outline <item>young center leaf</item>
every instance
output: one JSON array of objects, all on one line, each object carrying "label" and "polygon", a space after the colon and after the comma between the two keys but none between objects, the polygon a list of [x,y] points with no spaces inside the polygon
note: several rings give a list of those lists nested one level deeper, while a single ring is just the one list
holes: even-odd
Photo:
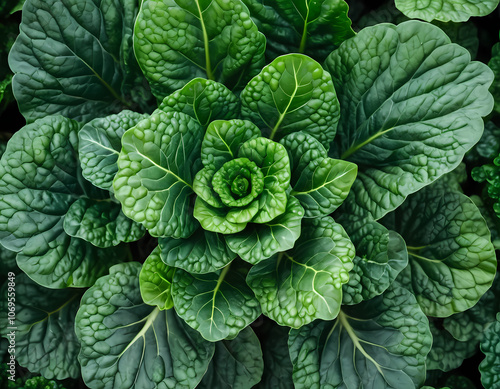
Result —
[{"label": "young center leaf", "polygon": [[326,69],[330,72],[340,104],[341,110],[337,136],[331,146],[330,153],[332,157],[351,161],[358,165],[358,176],[344,204],[344,212],[362,215],[367,213],[376,220],[399,206],[409,194],[414,193],[456,167],[461,161],[464,155],[480,138],[484,127],[482,117],[490,113],[493,106],[493,99],[488,89],[493,79],[492,71],[484,64],[470,60],[470,55],[467,50],[451,42],[447,35],[436,27],[420,21],[408,21],[397,26],[386,24],[365,28],[329,56],[325,63]]},{"label": "young center leaf", "polygon": [[480,212],[471,200],[463,194],[455,192],[445,192],[439,187],[433,185],[423,189],[410,197],[395,211],[381,221],[386,227],[396,231],[405,239],[407,245],[409,264],[399,275],[400,283],[413,292],[423,311],[429,316],[444,317],[470,309],[491,286],[496,272],[497,261],[487,225]]},{"label": "young center leaf", "polygon": [[84,294],[76,318],[76,334],[82,346],[79,356],[83,379],[89,387],[103,389],[119,388],[128,389],[150,389],[162,387],[168,388],[193,389],[201,380],[214,353],[214,344],[206,341],[179,318],[173,309],[162,311],[157,307],[152,307],[143,303],[139,289],[139,273],[142,266],[135,261],[112,266],[110,274],[101,278]]},{"label": "young center leaf", "polygon": [[242,116],[257,125],[262,131],[263,135],[272,140],[278,141],[288,134],[300,131],[311,135],[317,139],[327,148],[335,136],[340,111],[339,104],[330,75],[324,71],[320,64],[309,57],[298,54],[289,54],[277,58],[270,64],[263,68],[261,72],[249,82],[241,94],[242,108]]},{"label": "young center leaf", "polygon": [[352,259],[354,255],[354,248],[343,228],[330,217],[324,217],[320,219],[304,219],[302,226],[302,233],[292,249],[278,254],[253,266],[247,277],[247,282],[254,292],[262,307],[262,312],[280,325],[298,328],[317,319],[331,320],[337,316],[342,300],[342,285],[348,281],[348,273],[352,268]]},{"label": "young center leaf", "polygon": [[191,274],[180,269],[175,270],[172,289],[174,305],[177,312],[188,324],[195,329],[206,339],[213,342],[228,338],[233,339],[242,330],[253,322],[261,313],[259,303],[251,289],[245,284],[245,273],[243,268],[239,268],[237,263],[228,265],[223,269],[214,273],[202,274]]},{"label": "young center leaf", "polygon": [[133,220],[144,225],[151,235],[158,237],[167,236],[178,238],[190,236],[198,226],[192,214],[191,196],[194,175],[200,168],[200,152],[203,135],[202,127],[192,118],[182,113],[157,110],[148,118],[140,122],[124,134],[122,140],[122,150],[118,158],[118,171],[114,179],[113,185],[116,198],[122,203],[124,214]]},{"label": "young center leaf", "polygon": [[423,384],[425,377],[425,359],[431,347],[432,339],[427,318],[422,312],[413,295],[403,288],[394,288],[375,298],[355,306],[343,308],[335,321],[317,321],[297,330],[291,329],[289,340],[290,354],[293,365],[293,381],[296,389],[317,389],[329,387],[347,389],[363,388],[368,389],[387,389],[418,388]]},{"label": "young center leaf", "polygon": [[167,95],[182,87],[194,77],[208,78],[222,83],[231,89],[242,87],[241,83],[246,81],[255,74],[264,62],[265,39],[251,19],[247,7],[239,0],[197,0],[186,2],[180,2],[172,0],[145,0],[142,4],[134,32],[134,48],[138,61],[150,84],[153,92],[157,98],[162,99]]}]

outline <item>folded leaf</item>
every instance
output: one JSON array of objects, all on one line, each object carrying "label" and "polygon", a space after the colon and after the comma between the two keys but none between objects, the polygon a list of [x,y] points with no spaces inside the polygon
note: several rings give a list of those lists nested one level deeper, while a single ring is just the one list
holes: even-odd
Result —
[{"label": "folded leaf", "polygon": [[317,389],[329,387],[348,389],[364,388],[369,389],[385,389],[418,388],[423,384],[425,377],[425,358],[431,347],[432,339],[427,318],[420,309],[413,295],[403,288],[396,288],[386,292],[380,296],[356,306],[343,308],[336,320],[327,322],[317,321],[297,330],[291,329],[289,339],[290,355],[294,366],[293,378],[296,389]]},{"label": "folded leaf", "polygon": [[439,187],[429,186],[409,197],[402,206],[382,220],[382,224],[402,235],[406,242],[409,256],[409,265],[400,274],[400,283],[414,293],[419,304],[427,315],[438,317],[446,317],[472,307],[491,286],[496,272],[497,261],[487,225],[476,206],[465,195],[455,192],[443,192]]},{"label": "folded leaf", "polygon": [[83,296],[80,308],[76,316],[76,334],[82,346],[79,356],[83,378],[88,386],[101,389],[123,388],[151,389],[161,387],[173,387],[181,389],[192,389],[199,383],[208,366],[214,352],[214,345],[201,338],[198,333],[187,326],[176,314],[174,310],[161,311],[143,303],[139,291],[139,273],[141,265],[135,262],[130,262],[111,267],[110,275],[100,278]]},{"label": "folded leaf", "polygon": [[342,299],[342,285],[348,281],[348,273],[352,268],[352,259],[354,255],[354,248],[343,228],[330,217],[324,217],[320,219],[305,219],[302,226],[302,233],[292,250],[280,253],[252,267],[247,277],[247,282],[254,292],[262,307],[262,312],[280,325],[298,328],[317,319],[323,319],[330,320],[335,318],[339,312]]},{"label": "folded leaf", "polygon": [[140,122],[124,134],[122,140],[122,150],[118,159],[118,170],[113,183],[116,198],[122,203],[124,214],[133,220],[144,225],[152,236],[167,236],[178,238],[190,236],[198,226],[192,215],[191,195],[194,175],[200,168],[200,151],[203,134],[202,128],[194,119],[183,113],[171,112],[166,113],[158,110],[148,118]]},{"label": "folded leaf", "polygon": [[306,56],[298,54],[289,54],[278,58],[262,69],[260,73],[249,82],[241,94],[242,108],[242,116],[256,124],[269,139],[278,141],[288,134],[300,131],[311,135],[317,139],[327,148],[335,136],[340,112],[339,105],[330,75],[324,71],[320,64]]},{"label": "folded leaf", "polygon": [[251,289],[246,285],[244,275],[235,265],[231,264],[218,272],[198,275],[189,273],[177,268],[173,281],[172,292],[175,308],[180,317],[184,319],[188,325],[195,329],[206,339],[212,342],[218,341],[229,337],[231,339],[237,336],[242,330],[253,322],[261,313],[260,306]]},{"label": "folded leaf", "polygon": [[175,269],[167,265],[161,260],[160,253],[160,248],[158,245],[145,261],[139,275],[140,292],[143,300],[146,304],[157,307],[162,310],[166,310],[173,307],[173,303],[171,291],[171,287],[173,276]]},{"label": "folded leaf", "polygon": [[416,21],[410,21],[397,25],[382,24],[364,29],[329,56],[325,63],[327,69],[331,74],[340,103],[341,111],[338,133],[331,147],[330,153],[332,157],[351,161],[358,165],[358,176],[345,203],[344,212],[362,215],[368,213],[376,220],[399,206],[408,195],[417,191],[453,169],[460,163],[464,155],[479,139],[483,130],[482,116],[489,114],[493,105],[492,97],[487,91],[493,79],[492,72],[482,63],[470,61],[470,55],[464,48],[450,43],[450,39],[438,28],[427,23]]},{"label": "folded leaf", "polygon": [[251,19],[247,7],[239,0],[203,0],[185,1],[163,0],[144,0],[138,16],[134,33],[134,48],[138,61],[146,76],[156,97],[160,99],[182,87],[194,77],[202,77],[221,82],[231,89],[238,88],[257,72],[264,60],[265,37],[260,33]]}]

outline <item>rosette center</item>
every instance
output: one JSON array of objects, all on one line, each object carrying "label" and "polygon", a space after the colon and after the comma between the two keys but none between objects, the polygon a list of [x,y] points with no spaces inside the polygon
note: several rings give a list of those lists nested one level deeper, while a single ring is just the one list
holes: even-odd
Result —
[{"label": "rosette center", "polygon": [[212,184],[214,189],[219,195],[222,201],[226,206],[233,207],[244,207],[254,200],[263,191],[264,185],[264,176],[259,167],[253,162],[246,158],[238,158],[225,163],[213,176]]}]

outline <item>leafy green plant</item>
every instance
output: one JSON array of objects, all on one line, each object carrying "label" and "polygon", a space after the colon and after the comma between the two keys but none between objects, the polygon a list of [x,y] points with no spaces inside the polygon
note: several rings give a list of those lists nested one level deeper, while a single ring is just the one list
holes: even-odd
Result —
[{"label": "leafy green plant", "polygon": [[[458,45],[439,26],[460,42],[464,41],[461,27],[406,19],[398,24],[378,23],[380,15],[365,15],[366,28],[354,33],[344,0],[289,0],[270,3],[259,0],[171,1],[26,0],[19,36],[9,55],[14,95],[28,124],[11,137],[0,162],[0,243],[3,266],[16,275],[17,362],[48,379],[82,379],[91,388],[358,388],[418,388],[426,384],[458,386],[462,381],[439,375],[460,366],[480,345],[489,359],[481,367],[486,385],[494,383],[495,314],[500,311],[495,252],[490,231],[477,205],[460,188],[468,178],[463,156],[479,143],[466,160],[477,162],[496,153],[489,146],[496,137],[492,123],[484,133],[484,119],[495,107],[494,65],[471,60],[478,43]],[[430,15],[410,13],[410,2],[395,3],[408,17],[460,21],[492,11],[498,1],[476,10],[457,0]],[[0,301],[2,336],[8,336],[8,299]],[[389,21],[400,22],[393,8]],[[1,293],[9,294],[8,282]]]}]

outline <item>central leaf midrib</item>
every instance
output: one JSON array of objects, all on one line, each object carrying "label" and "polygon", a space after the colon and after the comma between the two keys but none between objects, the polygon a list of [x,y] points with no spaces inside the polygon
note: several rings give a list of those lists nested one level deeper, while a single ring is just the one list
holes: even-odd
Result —
[{"label": "central leaf midrib", "polygon": [[139,338],[144,337],[144,336],[149,329],[153,324],[160,311],[158,307],[155,307],[153,311],[148,315],[145,323],[141,330],[137,333],[135,337],[130,341],[123,351],[117,356],[117,359],[120,359],[125,353]]},{"label": "central leaf midrib", "polygon": [[203,13],[200,6],[199,0],[195,0],[198,10],[199,14],[199,18],[202,30],[204,43],[205,54],[205,58],[207,78],[210,80],[214,80],[214,77],[212,71],[210,57],[209,44],[209,40],[208,35],[203,17]]},{"label": "central leaf midrib", "polygon": [[138,150],[136,150],[137,153],[145,159],[149,161],[154,165],[160,169],[164,171],[168,174],[170,174],[174,176],[179,181],[183,183],[192,189],[192,185],[191,185],[184,180],[176,174],[170,170],[160,165],[155,162],[150,158],[143,154]]},{"label": "central leaf midrib", "polygon": [[391,128],[381,131],[380,131],[369,137],[369,138],[362,142],[358,144],[352,145],[349,149],[344,152],[340,158],[340,159],[344,160],[366,145],[370,143],[381,136],[389,132],[395,128],[396,127],[391,127]]}]

